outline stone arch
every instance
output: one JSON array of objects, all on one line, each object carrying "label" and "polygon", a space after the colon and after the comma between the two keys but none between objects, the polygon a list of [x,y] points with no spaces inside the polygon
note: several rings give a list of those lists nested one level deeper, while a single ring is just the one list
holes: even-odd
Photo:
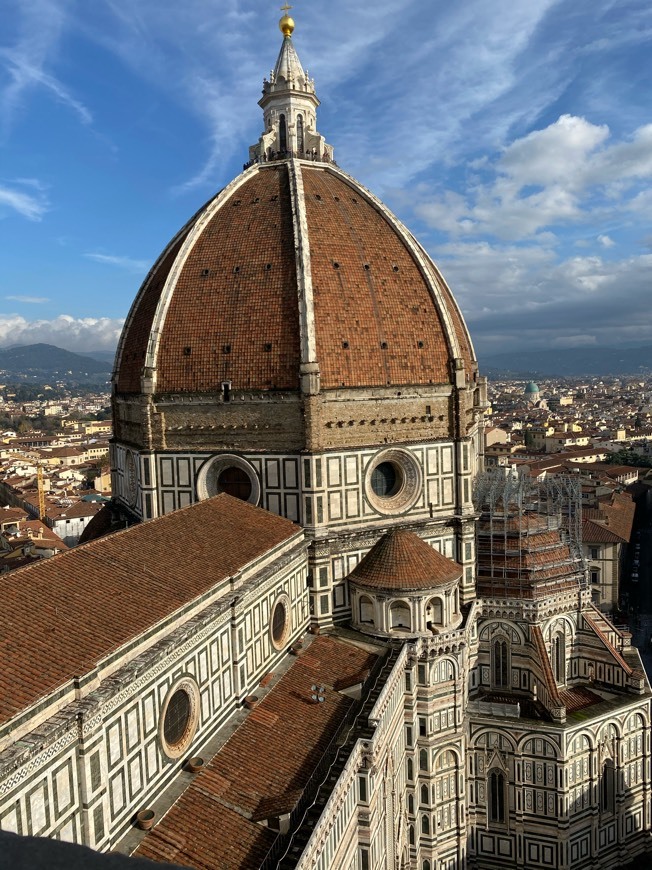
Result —
[{"label": "stone arch", "polygon": [[513,644],[526,645],[526,637],[521,627],[505,619],[501,619],[499,615],[495,615],[492,619],[488,621],[480,628],[478,636],[481,641],[488,642],[496,632],[502,631],[510,640]]},{"label": "stone arch", "polygon": [[557,632],[563,632],[567,639],[574,640],[577,629],[576,624],[566,614],[560,614],[550,620],[544,632],[544,637],[549,643]]},{"label": "stone arch", "polygon": [[517,747],[517,741],[510,734],[502,730],[497,730],[496,728],[486,727],[477,732],[472,739],[471,748],[476,749],[480,748],[493,749],[497,737],[499,743],[504,740],[508,745],[508,751],[515,754]]},{"label": "stone arch", "polygon": [[426,603],[426,627],[429,631],[433,627],[439,627],[444,625],[445,613],[445,604],[444,597],[440,595],[435,595]]},{"label": "stone arch", "polygon": [[448,756],[452,756],[453,760],[453,766],[460,770],[462,766],[462,762],[459,750],[457,747],[448,746],[437,750],[433,754],[433,767],[435,770],[444,768],[444,766],[449,760]]},{"label": "stone arch", "polygon": [[359,622],[372,625],[375,625],[375,608],[373,600],[367,594],[360,594],[358,601],[358,606]]},{"label": "stone arch", "polygon": [[598,732],[598,742],[600,743],[606,740],[610,740],[614,738],[619,741],[622,737],[622,730],[621,725],[617,721],[611,720],[612,721],[605,722]]},{"label": "stone arch", "polygon": [[412,615],[410,606],[408,602],[399,599],[392,601],[389,607],[390,627],[392,630],[397,629],[402,629],[408,631],[412,631]]},{"label": "stone arch", "polygon": [[594,751],[596,744],[595,734],[587,730],[582,730],[574,735],[573,739],[568,743],[567,750],[569,752],[573,752],[573,746],[576,741],[581,739],[589,749],[580,749],[579,751]]},{"label": "stone arch", "polygon": [[624,733],[631,733],[645,730],[647,726],[646,718],[641,712],[632,712],[625,722]]},{"label": "stone arch", "polygon": [[535,741],[541,740],[545,747],[550,748],[550,753],[545,752],[545,756],[557,759],[560,755],[560,748],[550,739],[542,735],[538,735],[534,737],[530,735],[526,735],[517,743],[517,751],[527,755],[539,756],[541,753],[535,749],[536,745]]},{"label": "stone arch", "polygon": [[[431,672],[431,680],[444,681],[457,679],[459,675],[459,666],[457,661],[451,656],[445,655],[432,663]],[[450,667],[452,672],[452,676],[440,677],[440,668],[445,665]]]}]

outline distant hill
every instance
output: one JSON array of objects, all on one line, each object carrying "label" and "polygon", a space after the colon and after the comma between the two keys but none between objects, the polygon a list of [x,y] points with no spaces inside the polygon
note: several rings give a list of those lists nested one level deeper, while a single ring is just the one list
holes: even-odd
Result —
[{"label": "distant hill", "polygon": [[63,380],[68,382],[91,383],[103,383],[110,377],[111,363],[103,362],[47,344],[37,344],[0,349],[0,376],[4,379],[13,379],[34,381],[53,380]]},{"label": "distant hill", "polygon": [[107,364],[112,368],[115,359],[116,351],[98,351],[84,352],[81,356],[89,358]]},{"label": "distant hill", "polygon": [[649,374],[652,370],[652,344],[639,347],[617,348],[601,348],[597,347],[557,350],[523,351],[484,356],[480,358],[480,372],[493,376],[517,375],[523,377],[552,376],[596,376]]}]

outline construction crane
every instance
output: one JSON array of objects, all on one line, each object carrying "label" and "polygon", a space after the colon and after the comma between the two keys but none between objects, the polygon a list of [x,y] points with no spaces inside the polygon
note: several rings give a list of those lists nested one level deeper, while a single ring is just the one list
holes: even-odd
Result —
[{"label": "construction crane", "polygon": [[46,513],[43,468],[39,465],[37,472],[38,505],[39,509],[39,520],[44,521]]}]

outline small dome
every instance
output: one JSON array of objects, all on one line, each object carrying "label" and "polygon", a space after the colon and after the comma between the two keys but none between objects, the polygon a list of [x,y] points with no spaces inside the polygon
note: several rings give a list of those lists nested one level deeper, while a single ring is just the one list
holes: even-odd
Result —
[{"label": "small dome", "polygon": [[538,385],[530,380],[526,386],[524,392],[527,395],[529,395],[540,392]]},{"label": "small dome", "polygon": [[463,572],[463,566],[444,556],[412,532],[405,530],[391,530],[381,537],[348,577],[358,586],[366,588],[408,591],[426,590],[451,584],[460,579]]}]

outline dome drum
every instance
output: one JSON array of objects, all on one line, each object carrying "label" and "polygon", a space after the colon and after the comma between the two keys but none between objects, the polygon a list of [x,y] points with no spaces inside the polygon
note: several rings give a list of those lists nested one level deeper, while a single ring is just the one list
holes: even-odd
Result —
[{"label": "dome drum", "polygon": [[392,590],[369,589],[352,581],[351,592],[352,627],[362,633],[377,637],[398,638],[404,639],[408,637],[430,636],[454,630],[462,624],[463,618],[460,608],[459,595],[456,582],[447,587],[440,587],[428,595]]}]

